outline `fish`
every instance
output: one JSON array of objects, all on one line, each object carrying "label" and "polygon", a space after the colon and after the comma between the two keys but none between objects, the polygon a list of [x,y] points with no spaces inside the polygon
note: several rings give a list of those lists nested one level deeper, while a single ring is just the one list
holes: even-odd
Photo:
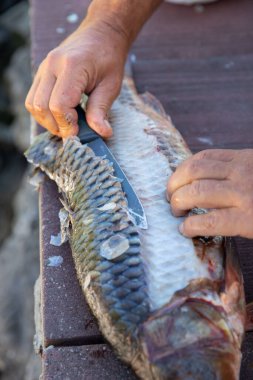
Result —
[{"label": "fish", "polygon": [[158,100],[149,93],[138,95],[132,76],[125,74],[120,94],[113,104],[110,115],[110,122],[113,127],[113,136],[106,142],[133,186],[144,208],[148,225],[146,231],[137,227],[128,209],[127,198],[122,189],[121,182],[114,174],[112,163],[104,157],[97,157],[90,147],[80,143],[78,137],[71,137],[64,140],[47,132],[37,136],[26,152],[27,160],[48,175],[58,186],[63,207],[61,211],[62,229],[69,239],[77,275],[86,300],[97,320],[102,333],[120,358],[131,366],[140,379],[151,380],[239,380],[241,357],[241,345],[245,330],[246,312],[243,282],[237,255],[230,239],[225,240],[221,237],[198,237],[191,240],[181,235],[178,228],[183,219],[173,217],[165,194],[166,184],[176,167],[191,155],[189,148]]}]

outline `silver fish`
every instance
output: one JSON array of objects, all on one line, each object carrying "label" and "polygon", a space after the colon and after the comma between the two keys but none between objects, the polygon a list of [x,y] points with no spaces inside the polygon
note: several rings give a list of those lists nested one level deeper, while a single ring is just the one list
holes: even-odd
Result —
[{"label": "silver fish", "polygon": [[[222,238],[209,238],[187,239],[178,232],[180,220],[172,215],[165,195],[166,181],[177,165],[191,155],[182,137],[174,127],[158,101],[148,93],[139,97],[131,77],[125,77],[120,95],[113,105],[110,116],[114,134],[108,143],[113,153],[134,187],[144,207],[149,226],[148,230],[140,230],[134,225],[128,210],[127,200],[108,160],[97,156],[87,145],[82,145],[77,138],[70,138],[64,141],[47,133],[38,136],[26,153],[28,161],[39,167],[56,182],[62,195],[62,202],[69,219],[69,238],[78,277],[87,301],[98,321],[101,331],[123,360],[131,365],[141,379],[206,380],[235,380],[239,378],[241,355],[240,349],[245,327],[245,304],[242,278],[236,256],[228,240],[226,251]],[[66,233],[66,216],[63,227]]]}]

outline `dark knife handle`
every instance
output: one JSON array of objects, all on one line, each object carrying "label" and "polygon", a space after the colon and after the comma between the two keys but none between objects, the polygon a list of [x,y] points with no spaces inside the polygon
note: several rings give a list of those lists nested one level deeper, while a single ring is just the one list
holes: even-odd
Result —
[{"label": "dark knife handle", "polygon": [[81,142],[83,143],[87,143],[92,141],[99,137],[100,137],[95,131],[88,126],[86,119],[84,110],[79,106],[78,107],[77,105],[76,110],[78,114],[78,122],[79,130],[78,137],[79,137]]}]

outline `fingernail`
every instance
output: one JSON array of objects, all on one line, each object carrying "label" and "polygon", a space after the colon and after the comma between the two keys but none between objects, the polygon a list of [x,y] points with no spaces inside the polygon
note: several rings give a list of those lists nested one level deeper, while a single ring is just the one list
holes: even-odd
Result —
[{"label": "fingernail", "polygon": [[70,113],[66,113],[64,116],[67,123],[71,125],[74,124],[74,118],[72,114]]},{"label": "fingernail", "polygon": [[179,226],[179,231],[183,236],[184,234],[184,223],[181,223]]},{"label": "fingernail", "polygon": [[112,134],[112,128],[109,122],[107,121],[109,120],[104,119],[103,122],[103,127],[102,125],[99,129],[99,133],[103,136],[106,137],[110,137]]},{"label": "fingernail", "polygon": [[108,120],[106,119],[104,119],[104,123],[106,127],[106,128],[109,132],[109,129],[111,132],[112,128]]},{"label": "fingernail", "polygon": [[166,197],[168,202],[170,203],[170,196],[168,192],[166,192]]}]

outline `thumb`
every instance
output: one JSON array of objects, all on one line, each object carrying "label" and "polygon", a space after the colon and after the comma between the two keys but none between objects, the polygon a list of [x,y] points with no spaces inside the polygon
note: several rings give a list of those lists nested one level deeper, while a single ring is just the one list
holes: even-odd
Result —
[{"label": "thumb", "polygon": [[108,120],[107,117],[112,104],[118,94],[118,89],[112,88],[111,84],[105,82],[98,85],[93,91],[90,95],[87,103],[86,114],[86,118],[89,125],[94,130],[104,138],[108,138],[113,134],[112,129]]}]

